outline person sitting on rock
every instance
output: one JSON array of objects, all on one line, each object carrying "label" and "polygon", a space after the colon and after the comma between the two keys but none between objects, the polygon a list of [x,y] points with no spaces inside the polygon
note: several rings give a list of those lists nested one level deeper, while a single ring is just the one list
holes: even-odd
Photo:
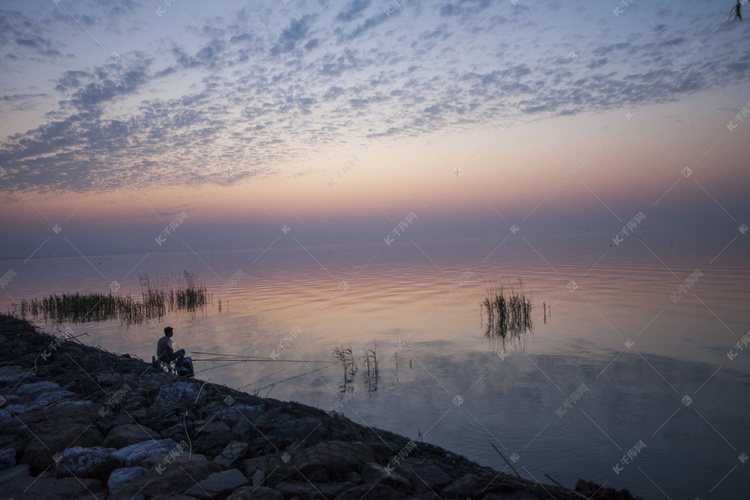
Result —
[{"label": "person sitting on rock", "polygon": [[174,361],[176,370],[178,375],[191,377],[194,376],[194,372],[192,363],[189,358],[185,358],[185,353],[184,348],[174,352],[172,346],[173,328],[168,326],[164,328],[164,336],[160,338],[157,344],[157,359],[162,362],[168,364]]}]

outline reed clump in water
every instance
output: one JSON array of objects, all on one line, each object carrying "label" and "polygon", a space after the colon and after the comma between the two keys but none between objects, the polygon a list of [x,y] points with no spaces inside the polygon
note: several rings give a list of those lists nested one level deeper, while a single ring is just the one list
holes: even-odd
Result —
[{"label": "reed clump in water", "polygon": [[504,286],[495,287],[487,292],[487,296],[480,305],[483,325],[486,321],[486,328],[485,335],[489,337],[500,337],[504,338],[509,334],[514,336],[530,331],[532,327],[531,312],[532,307],[531,302],[524,294],[522,282],[519,278],[517,286],[509,285],[509,290],[506,294]]},{"label": "reed clump in water", "polygon": [[379,371],[376,350],[376,345],[371,349],[364,349],[364,355],[362,359],[363,368],[363,372],[362,372],[365,385],[368,393],[372,393],[377,391],[379,379]]},{"label": "reed clump in water", "polygon": [[[79,323],[120,319],[123,325],[141,324],[149,319],[162,319],[168,312],[183,311],[195,312],[210,303],[211,298],[204,284],[200,283],[196,275],[185,271],[181,279],[176,281],[167,279],[152,281],[147,274],[140,277],[142,292],[141,300],[134,299],[129,295],[121,296],[99,293],[54,294],[42,299],[21,300],[19,308],[22,318],[43,316],[46,321]],[[177,291],[172,289],[175,283],[178,287]],[[180,282],[184,279],[184,285]]]},{"label": "reed clump in water", "polygon": [[344,372],[343,382],[339,387],[341,393],[353,392],[353,386],[354,378],[358,370],[358,367],[353,355],[351,344],[348,348],[344,348],[343,343],[342,346],[334,348],[333,355],[341,362]]}]

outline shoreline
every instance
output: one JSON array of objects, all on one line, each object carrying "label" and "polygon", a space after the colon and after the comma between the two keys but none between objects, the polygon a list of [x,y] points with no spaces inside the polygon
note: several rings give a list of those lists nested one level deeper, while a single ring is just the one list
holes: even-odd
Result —
[{"label": "shoreline", "polygon": [[0,320],[0,483],[9,498],[127,498],[300,499],[427,498],[528,499],[555,498],[634,499],[626,490],[618,492],[579,479],[575,492],[556,485],[538,483],[487,468],[440,447],[355,423],[341,415],[297,403],[253,396],[227,387],[195,379],[178,380],[176,376],[158,371],[140,359],[116,354],[38,331],[32,323],[2,314]]}]

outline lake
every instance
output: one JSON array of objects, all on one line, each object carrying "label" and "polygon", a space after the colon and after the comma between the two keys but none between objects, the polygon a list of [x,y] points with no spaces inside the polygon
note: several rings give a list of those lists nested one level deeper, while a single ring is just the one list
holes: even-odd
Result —
[{"label": "lake", "polygon": [[[109,292],[141,296],[140,276],[176,282],[185,270],[200,276],[214,301],[198,314],[180,313],[129,328],[116,321],[57,326],[37,320],[48,333],[70,326],[88,344],[150,360],[165,325],[175,327],[174,344],[194,355],[197,377],[268,397],[297,401],[347,416],[356,422],[433,443],[506,473],[513,473],[491,444],[495,445],[522,476],[548,483],[545,473],[569,488],[580,477],[649,498],[741,498],[750,488],[748,456],[750,452],[750,353],[735,346],[750,345],[750,296],[749,235],[720,230],[632,234],[619,243],[610,234],[536,237],[510,233],[497,239],[427,242],[403,240],[365,245],[281,248],[0,261],[0,275],[12,269],[15,275],[3,289],[2,310],[12,309],[15,301],[64,292]],[[488,292],[502,286],[522,293],[532,302],[532,331],[504,341],[485,337],[479,305]],[[344,367],[332,356],[334,348],[351,348],[359,370],[352,380],[345,380]],[[377,385],[365,378],[365,350],[375,350],[379,374]],[[228,361],[236,356],[259,357],[265,361]]]}]

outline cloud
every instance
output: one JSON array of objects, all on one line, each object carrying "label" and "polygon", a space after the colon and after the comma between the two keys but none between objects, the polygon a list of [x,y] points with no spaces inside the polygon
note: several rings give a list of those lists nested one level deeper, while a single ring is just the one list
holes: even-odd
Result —
[{"label": "cloud", "polygon": [[298,19],[292,19],[288,27],[282,31],[278,38],[276,45],[271,49],[271,53],[274,55],[286,53],[293,51],[301,40],[305,39],[310,31],[310,27],[308,23],[312,20],[312,16],[304,16]]},{"label": "cloud", "polygon": [[371,3],[371,0],[352,0],[349,4],[344,10],[340,11],[336,18],[338,20],[344,22],[350,22],[359,16],[362,12],[368,8]]},{"label": "cloud", "polygon": [[[209,183],[224,184],[275,172],[271,165],[302,160],[320,150],[349,147],[362,139],[406,137],[478,127],[512,126],[514,122],[670,101],[711,87],[713,81],[725,84],[744,82],[750,77],[750,57],[727,49],[728,33],[748,45],[747,31],[719,30],[696,46],[688,34],[693,28],[665,19],[673,44],[665,43],[664,33],[647,28],[632,33],[622,19],[604,19],[609,24],[583,36],[560,20],[548,20],[531,11],[534,16],[553,25],[540,27],[515,7],[496,8],[484,1],[453,2],[431,10],[401,1],[368,15],[369,1],[352,1],[339,11],[322,7],[299,12],[282,9],[273,13],[245,9],[231,15],[214,15],[137,49],[94,66],[66,62],[48,89],[5,92],[2,102],[14,103],[59,92],[57,108],[49,109],[41,125],[13,134],[0,147],[0,160],[8,179],[21,189],[49,191],[113,189],[129,186]],[[50,38],[17,48],[41,55],[50,47],[64,47]],[[0,26],[21,22],[24,15],[0,11]],[[226,177],[226,164],[235,167],[234,176]],[[500,23],[506,10],[513,22]],[[107,14],[91,12],[92,20]]]}]

